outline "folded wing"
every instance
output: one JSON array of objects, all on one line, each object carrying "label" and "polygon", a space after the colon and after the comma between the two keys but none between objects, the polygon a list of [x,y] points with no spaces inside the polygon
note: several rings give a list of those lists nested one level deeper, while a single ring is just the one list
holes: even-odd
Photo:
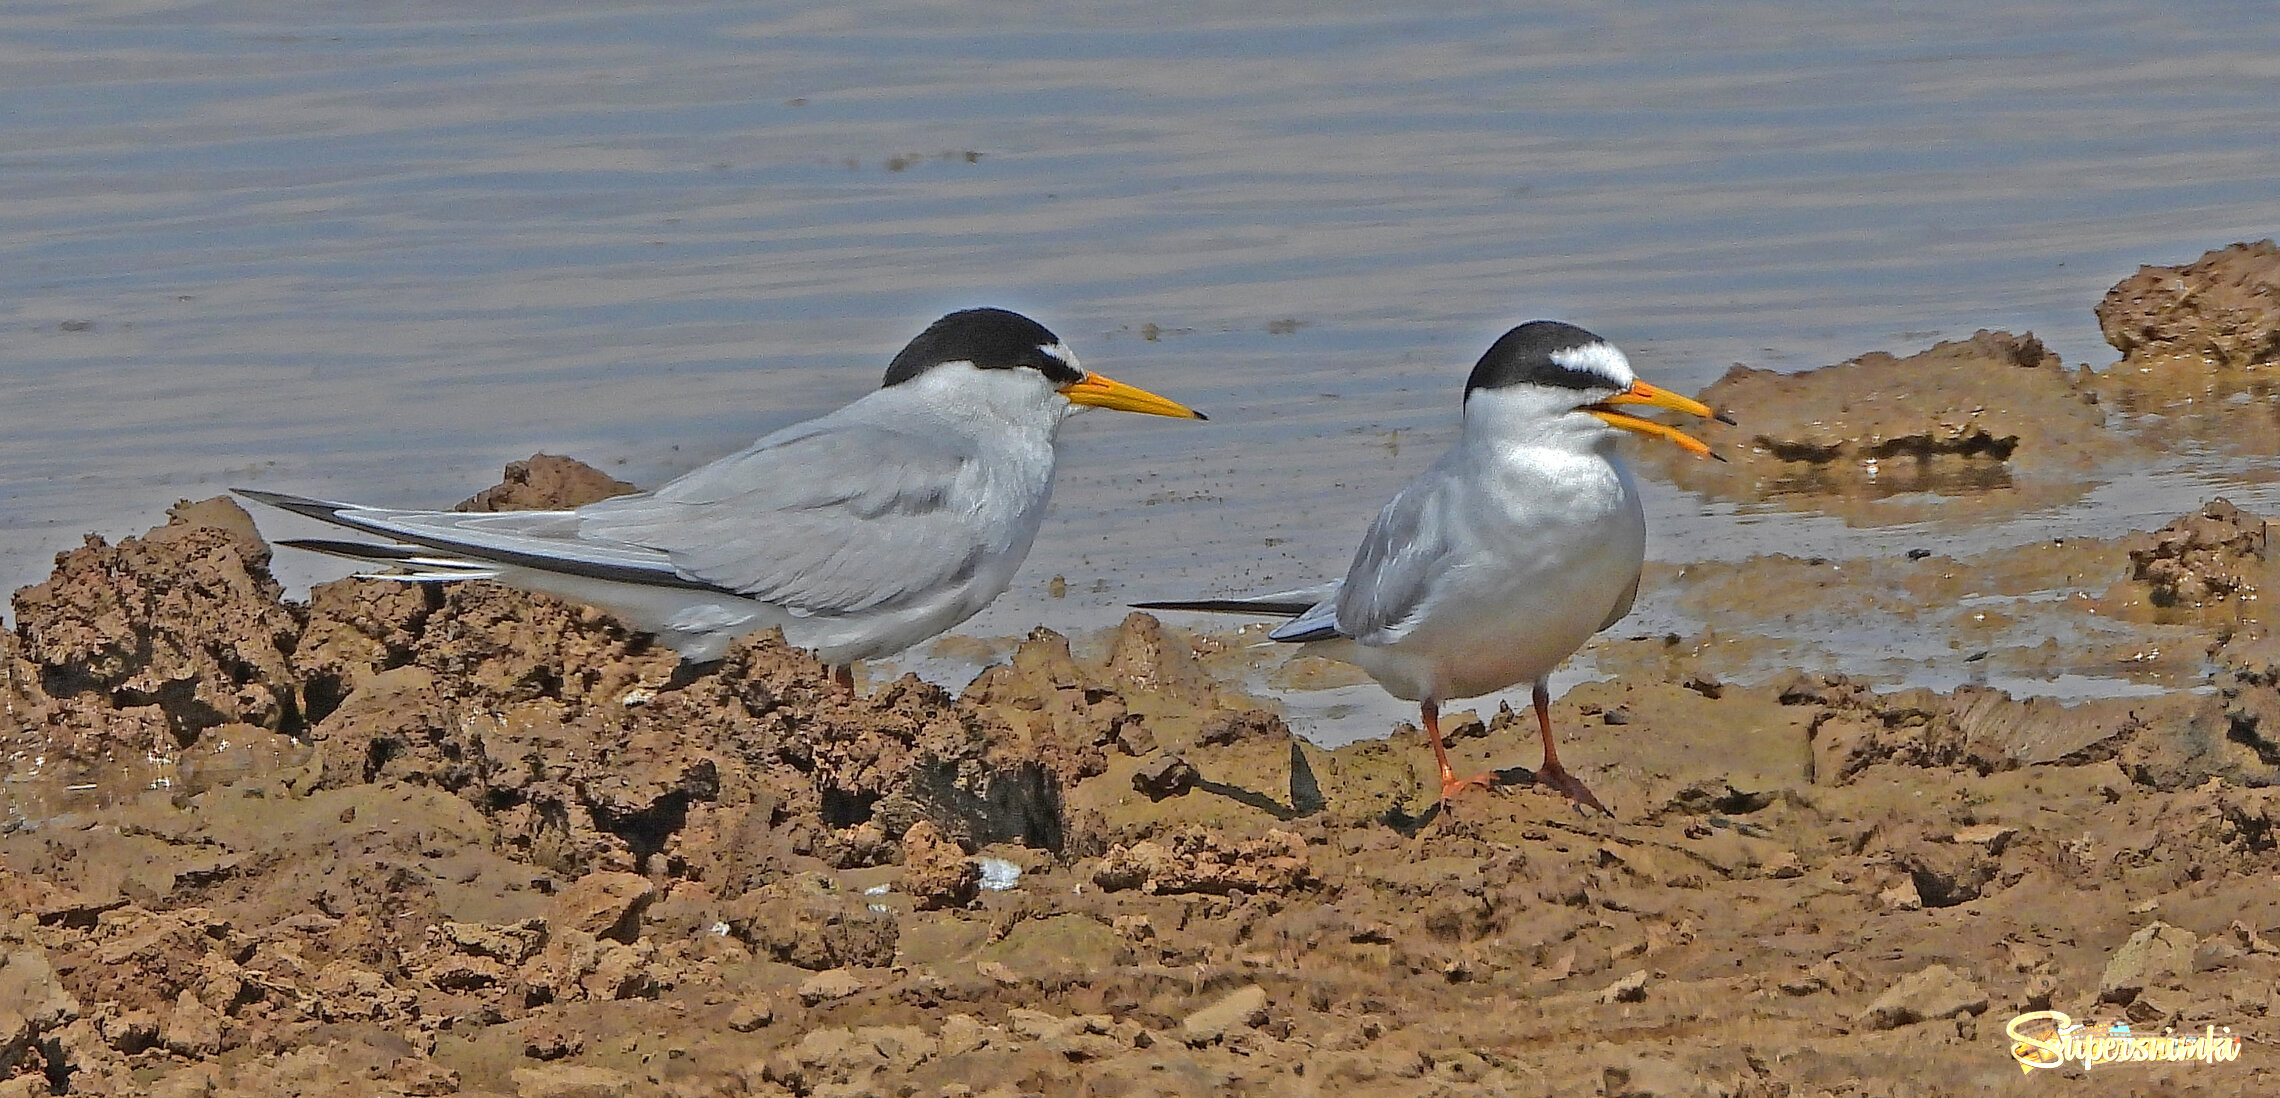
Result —
[{"label": "folded wing", "polygon": [[597,544],[631,545],[664,555],[679,575],[802,613],[855,613],[941,590],[970,576],[1011,537],[1017,524],[991,522],[984,510],[986,469],[960,442],[866,423],[815,423],[767,439],[745,452],[720,459],[652,493],[601,500],[576,512],[580,539]]}]

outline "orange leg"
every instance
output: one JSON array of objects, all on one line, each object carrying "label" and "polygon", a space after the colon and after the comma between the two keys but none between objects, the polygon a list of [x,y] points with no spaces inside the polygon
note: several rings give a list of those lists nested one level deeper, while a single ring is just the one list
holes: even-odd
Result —
[{"label": "orange leg", "polygon": [[1613,813],[1602,804],[1581,782],[1566,771],[1557,758],[1548,712],[1548,689],[1540,681],[1533,689],[1533,704],[1539,723],[1544,753],[1544,762],[1536,774],[1536,782],[1555,790],[1580,805],[1589,807],[1611,817]]},{"label": "orange leg", "polygon": [[1495,780],[1492,774],[1484,773],[1460,780],[1451,767],[1438,726],[1438,708],[1435,702],[1428,700],[1420,703],[1422,721],[1438,764],[1441,787],[1440,805],[1446,810],[1452,797],[1468,787],[1477,787],[1483,790],[1491,788]]}]

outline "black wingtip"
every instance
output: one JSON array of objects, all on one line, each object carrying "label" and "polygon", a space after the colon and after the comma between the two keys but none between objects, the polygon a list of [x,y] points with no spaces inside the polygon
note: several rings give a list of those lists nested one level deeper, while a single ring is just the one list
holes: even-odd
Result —
[{"label": "black wingtip", "polygon": [[296,496],[288,494],[233,487],[230,492],[272,507],[324,521],[335,521],[338,512],[348,505]]},{"label": "black wingtip", "polygon": [[409,561],[421,555],[421,551],[412,547],[330,539],[307,538],[281,539],[277,545],[339,557],[369,561],[400,562]]},{"label": "black wingtip", "polygon": [[1134,609],[1248,614],[1258,616],[1296,616],[1311,608],[1311,604],[1301,605],[1262,602],[1239,599],[1201,599],[1141,602],[1127,604]]}]

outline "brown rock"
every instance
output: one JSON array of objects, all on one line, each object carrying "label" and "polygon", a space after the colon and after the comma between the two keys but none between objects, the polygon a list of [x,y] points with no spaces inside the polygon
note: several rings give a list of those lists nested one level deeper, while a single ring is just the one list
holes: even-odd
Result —
[{"label": "brown rock", "polygon": [[[862,1094],[893,1091],[876,1077],[884,1073],[905,1074],[938,1054],[943,1044],[916,1026],[826,1027],[812,1030],[766,1065],[765,1078],[801,1094]],[[944,1089],[947,1094],[973,1093],[962,1083]]]},{"label": "brown rock", "polygon": [[425,620],[414,656],[415,661],[453,681],[454,695],[499,707],[548,698],[576,706],[615,703],[638,681],[665,681],[678,661],[671,653],[598,608],[483,581],[442,584],[440,603]]},{"label": "brown rock", "polygon": [[1190,826],[1173,833],[1165,843],[1145,839],[1128,847],[1119,843],[1104,855],[1092,874],[1096,884],[1108,891],[1136,888],[1148,894],[1262,892],[1280,892],[1300,887],[1311,879],[1310,862],[1304,839],[1294,833],[1273,828],[1263,838],[1229,844],[1205,828]]},{"label": "brown rock", "polygon": [[302,682],[304,720],[312,725],[324,721],[340,703],[374,674],[410,663],[432,612],[429,589],[419,584],[353,577],[316,585],[311,588],[306,627],[292,654],[292,666]]},{"label": "brown rock", "polygon": [[1600,1094],[1607,1098],[1721,1098],[1731,1092],[1668,1058],[1634,1055],[1602,1068]]},{"label": "brown rock", "polygon": [[1067,637],[1039,627],[1016,649],[1010,662],[989,668],[968,687],[964,699],[1004,716],[1019,734],[1012,747],[1050,770],[1066,786],[1102,772],[1107,767],[1104,746],[1116,740],[1126,725],[1138,722],[1113,684],[1080,668],[1070,653]]},{"label": "brown rock", "polygon": [[1945,966],[1936,964],[1903,977],[1854,1017],[1855,1023],[1869,1029],[1887,1029],[1964,1014],[1980,1014],[1989,1006],[1988,996],[1966,977]]},{"label": "brown rock", "polygon": [[1120,752],[1131,757],[1140,757],[1155,752],[1157,745],[1156,738],[1140,715],[1135,714],[1118,723],[1113,741]]},{"label": "brown rock", "polygon": [[728,1027],[735,1032],[748,1033],[769,1025],[775,1020],[774,1000],[764,994],[739,1002],[731,1011],[727,1020]]},{"label": "brown rock", "polygon": [[801,983],[796,993],[804,1004],[811,1006],[824,1002],[850,997],[865,990],[867,985],[861,977],[846,968],[835,968],[818,972]]},{"label": "brown rock", "polygon": [[2126,359],[2116,371],[2142,363],[2178,359],[2237,369],[2280,362],[2280,248],[2270,239],[2213,250],[2183,267],[2146,266],[2113,287],[2095,309],[2103,335]]},{"label": "brown rock", "polygon": [[903,859],[902,890],[913,897],[917,911],[947,908],[962,908],[972,903],[979,894],[981,870],[957,844],[947,839],[931,821],[921,820],[911,826],[902,839]]},{"label": "brown rock", "polygon": [[[2034,336],[1982,330],[1966,340],[1944,342],[1905,358],[1876,352],[1836,365],[1795,373],[1736,366],[1700,395],[1705,403],[1733,411],[1743,426],[1692,420],[1684,426],[1728,461],[1699,461],[1676,447],[1649,447],[1641,453],[1683,487],[1725,497],[1797,507],[1856,509],[1874,503],[1876,522],[1967,511],[2005,511],[2077,498],[2086,488],[2086,471],[2131,445],[2104,429],[2105,413],[2082,389],[2082,381]],[[1894,498],[1920,492],[1939,494],[1936,504]]]},{"label": "brown rock", "polygon": [[657,948],[650,942],[625,943],[595,937],[578,930],[562,929],[552,934],[544,950],[520,967],[516,978],[538,999],[610,1001],[653,997],[661,984],[654,970]]},{"label": "brown rock", "polygon": [[594,936],[630,943],[640,935],[642,912],[659,894],[649,879],[635,874],[618,872],[592,872],[578,878],[554,898],[551,920],[553,925],[575,929]]},{"label": "brown rock", "polygon": [[518,965],[541,950],[547,941],[548,920],[536,917],[506,924],[483,924],[446,920],[430,931],[430,939],[454,952],[496,959],[508,965]]},{"label": "brown rock", "polygon": [[1979,846],[1991,855],[2000,855],[2019,831],[2018,827],[1997,823],[1984,823],[1958,828],[1949,840],[1959,845]]},{"label": "brown rock", "polygon": [[386,1021],[402,1017],[411,1012],[417,1001],[416,992],[392,985],[379,972],[347,960],[335,960],[318,971],[311,984],[317,997],[319,1018],[325,1021]]},{"label": "brown rock", "polygon": [[2099,1002],[2130,1003],[2148,988],[2175,983],[2193,972],[2193,956],[2198,940],[2192,932],[2160,922],[2155,922],[2140,929],[2115,951],[2101,975],[2098,992]]},{"label": "brown rock", "polygon": [[1649,974],[1645,969],[1631,971],[1601,991],[1599,1000],[1603,1005],[1624,1002],[1641,1002],[1645,1000]]},{"label": "brown rock", "polygon": [[140,1009],[98,1019],[98,1031],[105,1044],[119,1053],[131,1055],[157,1045],[160,1040],[160,1019],[151,1012]]},{"label": "brown rock", "polygon": [[219,499],[176,506],[169,524],[113,546],[91,536],[83,547],[60,555],[48,581],[15,592],[14,604],[21,655],[35,667],[44,693],[61,701],[84,699],[100,708],[157,706],[176,742],[189,744],[208,728],[231,723],[247,723],[277,732],[295,718],[295,681],[288,660],[302,623],[282,601],[282,589],[268,572],[269,548],[245,532],[251,521],[229,500]]},{"label": "brown rock", "polygon": [[177,996],[174,1007],[161,1030],[160,1041],[168,1050],[180,1056],[195,1058],[212,1055],[220,1051],[222,1044],[222,1017],[203,1004],[191,991],[185,989]]},{"label": "brown rock", "polygon": [[2103,400],[2132,414],[2142,436],[2167,447],[2184,440],[2266,456],[2280,450],[2280,414],[2269,399],[2272,372],[2280,363],[2280,252],[2270,240],[2218,249],[2183,267],[2146,267],[2115,286],[2097,308],[2102,332],[2123,355],[2121,361],[2090,378],[2090,384]]},{"label": "brown rock", "polygon": [[1036,1043],[1038,1047],[1072,1064],[1104,1059],[1130,1048],[1130,1042],[1116,1034],[1116,1024],[1108,1016],[1095,1014],[1070,1017],[1026,1008],[1013,1008],[1007,1012],[1006,1027],[1015,1037]]},{"label": "brown rock", "polygon": [[569,1026],[554,1018],[539,1016],[526,1020],[521,1031],[524,1057],[543,1061],[552,1061],[575,1055],[585,1050],[587,1039],[585,1033]]},{"label": "brown rock", "polygon": [[82,1005],[62,984],[45,951],[38,946],[21,945],[0,953],[0,1008],[13,1012],[34,1035],[55,1028],[79,1016]]},{"label": "brown rock", "polygon": [[1915,839],[1904,846],[1896,855],[1898,862],[1909,874],[1923,906],[1933,908],[1949,907],[1979,898],[1996,876],[1998,869],[1995,859],[1982,846]]},{"label": "brown rock", "polygon": [[1193,787],[1200,777],[1194,766],[1178,755],[1163,754],[1142,763],[1132,776],[1133,788],[1155,801],[1183,794]]},{"label": "brown rock", "polygon": [[945,1057],[953,1057],[988,1047],[999,1032],[996,1027],[986,1026],[971,1013],[955,1013],[943,1020],[939,1040],[939,1051]]},{"label": "brown rock", "polygon": [[[405,969],[420,980],[437,988],[450,991],[476,991],[505,985],[516,977],[516,963],[475,949],[461,948],[454,938],[471,937],[469,931],[488,937],[489,927],[448,922],[430,929],[426,948],[408,953],[404,959]],[[499,936],[483,947],[504,949],[509,939]]]},{"label": "brown rock", "polygon": [[2280,557],[2270,553],[2272,522],[2219,499],[2208,503],[2199,513],[2174,520],[2153,533],[2136,535],[2127,540],[2132,579],[2146,583],[2151,601],[2157,606],[2199,608],[2232,600],[2253,600],[2260,588],[2280,588]]},{"label": "brown rock", "polygon": [[863,897],[841,891],[827,876],[807,874],[751,892],[727,905],[726,920],[732,932],[762,956],[815,971],[847,966],[876,967],[892,964],[899,935],[899,923],[891,912],[873,912]]},{"label": "brown rock", "polygon": [[5,1005],[0,1005],[0,1079],[5,1079],[31,1050],[40,1032],[22,1014]]},{"label": "brown rock", "polygon": [[[732,702],[756,724],[746,741],[765,752],[745,759],[746,765],[783,767],[809,786],[784,799],[782,814],[797,819],[802,813],[851,831],[854,823],[872,823],[882,837],[900,834],[921,817],[933,821],[947,835],[969,849],[1006,841],[1059,850],[1067,828],[1056,770],[990,710],[958,704],[948,693],[909,674],[863,699],[842,699],[810,655],[789,647],[772,631],[734,645],[712,683],[731,692]],[[837,865],[877,864],[873,856],[892,857],[891,841],[855,850],[834,850],[846,836],[838,832],[809,842],[809,849]],[[867,813],[847,818],[848,806],[868,806]],[[784,793],[794,789],[789,781],[774,787]]]},{"label": "brown rock", "polygon": [[1187,641],[1167,636],[1161,622],[1145,612],[1129,613],[1114,636],[1104,675],[1111,685],[1153,691],[1198,702],[1209,700],[1212,690]]},{"label": "brown rock", "polygon": [[1923,909],[1924,902],[1917,888],[1913,875],[1878,893],[1878,900],[1880,906],[1888,910],[1901,911],[1914,911]]},{"label": "brown rock", "polygon": [[1269,710],[1253,708],[1240,711],[1220,711],[1207,718],[1198,733],[1198,744],[1205,746],[1225,746],[1248,742],[1285,743],[1291,740],[1290,730],[1278,715]]},{"label": "brown rock", "polygon": [[1967,769],[1983,774],[2041,763],[2090,760],[2110,756],[2149,723],[2152,706],[2141,699],[2093,699],[2068,706],[2050,697],[2015,699],[2003,691],[1969,684],[1944,695],[1920,688],[1880,694],[1855,691],[1838,676],[1829,676],[1817,693],[1793,684],[1784,704],[1814,704],[1813,698],[1826,693],[1826,710],[1812,719],[1810,731],[1815,784],[1845,785],[1876,764]]},{"label": "brown rock", "polygon": [[604,499],[639,491],[634,485],[612,478],[575,459],[540,453],[528,459],[511,462],[505,467],[501,482],[455,505],[453,510],[465,512],[495,512],[521,510],[569,510]]},{"label": "brown rock", "polygon": [[454,792],[481,783],[493,767],[480,740],[468,735],[456,711],[439,692],[433,672],[417,667],[401,667],[368,675],[309,735],[322,749],[322,787],[337,788],[392,779],[414,781]]},{"label": "brown rock", "polygon": [[624,1098],[634,1092],[636,1081],[631,1075],[605,1068],[583,1065],[552,1065],[540,1067],[515,1068],[511,1076],[517,1098]]},{"label": "brown rock", "polygon": [[1220,1042],[1237,1029],[1262,1025],[1267,1019],[1268,995],[1262,987],[1254,984],[1233,991],[1211,1004],[1186,1016],[1181,1023],[1182,1039],[1192,1047]]},{"label": "brown rock", "polygon": [[977,972],[1003,986],[1059,987],[1090,980],[1131,961],[1132,947],[1122,935],[1098,919],[1083,914],[1065,913],[1023,920],[980,953],[976,965]]}]

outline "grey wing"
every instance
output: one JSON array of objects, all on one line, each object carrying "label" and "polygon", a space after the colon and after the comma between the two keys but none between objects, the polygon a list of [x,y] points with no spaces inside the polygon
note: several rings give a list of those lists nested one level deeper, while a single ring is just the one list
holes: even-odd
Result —
[{"label": "grey wing", "polygon": [[1407,486],[1383,508],[1367,532],[1335,603],[1338,631],[1365,644],[1390,644],[1408,633],[1436,589],[1448,563],[1455,517],[1445,480],[1430,473]]},{"label": "grey wing", "polygon": [[798,612],[857,613],[968,577],[1008,534],[994,529],[979,502],[985,473],[961,441],[905,432],[874,424],[824,420],[796,426],[686,475],[651,494],[610,499],[579,509],[583,537],[650,547],[666,554],[681,574]]}]

